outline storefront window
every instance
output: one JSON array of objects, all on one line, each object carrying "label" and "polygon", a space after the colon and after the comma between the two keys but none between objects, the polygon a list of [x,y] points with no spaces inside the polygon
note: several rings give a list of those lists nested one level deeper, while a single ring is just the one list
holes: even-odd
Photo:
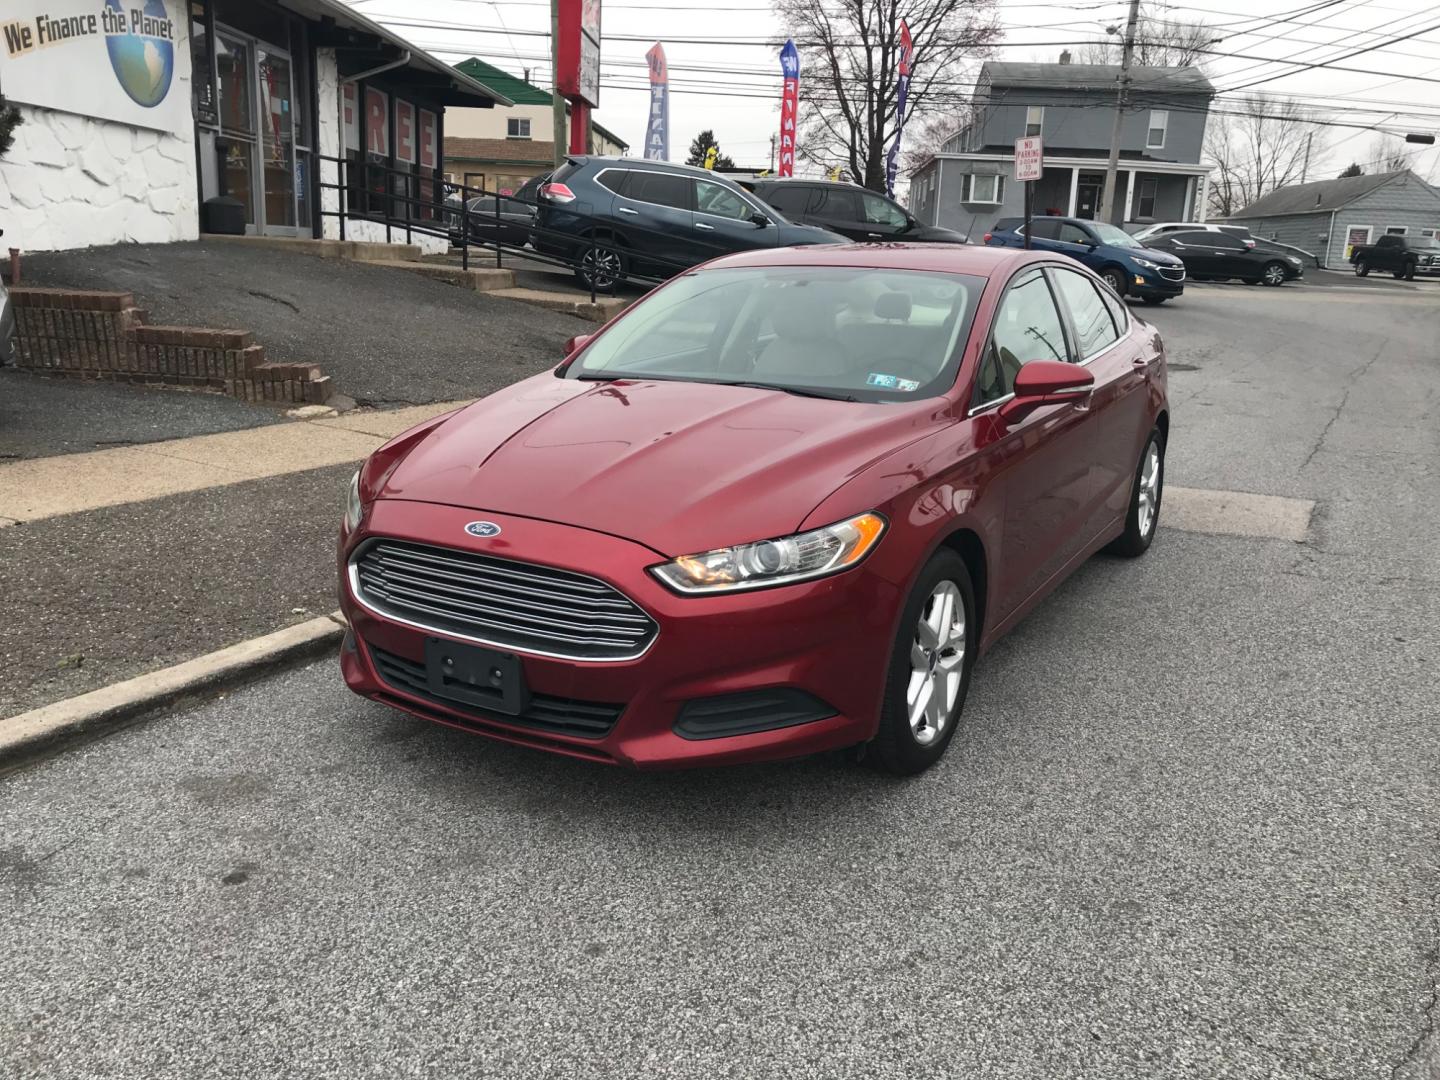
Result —
[{"label": "storefront window", "polygon": [[293,122],[293,93],[290,58],[260,45],[257,49],[258,74],[260,91],[261,151],[264,172],[265,214],[267,226],[292,227],[296,224]]},{"label": "storefront window", "polygon": [[222,127],[229,131],[253,134],[252,97],[250,82],[251,60],[249,47],[245,44],[217,34],[217,67],[220,102],[220,116]]},{"label": "storefront window", "polygon": [[244,140],[225,138],[223,142],[224,149],[223,178],[223,193],[242,202],[245,207],[245,219],[247,224],[255,224],[253,193],[253,143]]}]

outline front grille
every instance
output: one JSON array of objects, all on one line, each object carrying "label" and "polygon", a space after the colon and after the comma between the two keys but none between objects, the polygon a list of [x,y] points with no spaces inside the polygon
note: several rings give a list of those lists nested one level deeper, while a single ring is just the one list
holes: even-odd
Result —
[{"label": "front grille", "polygon": [[1183,281],[1185,278],[1185,271],[1183,267],[1174,267],[1162,266],[1158,268],[1161,276],[1173,281]]},{"label": "front grille", "polygon": [[[609,734],[623,710],[623,706],[531,693],[527,710],[518,716],[477,708],[473,703],[454,700],[433,691],[428,684],[424,665],[380,649],[366,642],[366,647],[382,680],[394,690],[458,712],[472,714],[482,719],[581,738],[600,739]],[[470,693],[483,696],[486,688],[476,687]],[[494,696],[498,704],[500,696],[497,691]]]},{"label": "front grille", "polygon": [[643,653],[658,632],[653,620],[622,593],[595,578],[542,566],[457,550],[386,539],[369,543],[352,561],[353,582],[359,599],[376,612],[425,629],[495,645],[565,658],[597,660],[630,659]]}]

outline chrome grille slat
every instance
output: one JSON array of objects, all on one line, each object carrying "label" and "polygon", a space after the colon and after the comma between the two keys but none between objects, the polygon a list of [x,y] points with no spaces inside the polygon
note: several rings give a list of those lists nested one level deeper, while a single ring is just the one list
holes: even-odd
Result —
[{"label": "chrome grille slat", "polygon": [[[611,620],[616,623],[643,627],[651,621],[642,614],[631,614],[635,609],[627,602],[622,602],[623,608],[592,609],[585,607],[578,609],[560,607],[532,598],[548,595],[538,590],[526,589],[523,595],[512,597],[509,592],[510,586],[491,585],[500,592],[487,594],[457,583],[466,580],[456,575],[453,590],[459,594],[497,603],[503,602],[522,609],[531,608],[569,616],[576,616],[595,621]],[[388,568],[383,577],[388,581],[400,581],[416,587],[436,587],[437,583],[423,576]],[[365,571],[372,574],[376,571]]]},{"label": "chrome grille slat", "polygon": [[577,573],[455,549],[437,548],[408,541],[377,539],[364,544],[351,559],[351,580],[356,596],[376,613],[425,630],[474,640],[482,644],[574,659],[614,660],[635,658],[647,649],[658,629],[652,618],[621,592],[602,581]]}]

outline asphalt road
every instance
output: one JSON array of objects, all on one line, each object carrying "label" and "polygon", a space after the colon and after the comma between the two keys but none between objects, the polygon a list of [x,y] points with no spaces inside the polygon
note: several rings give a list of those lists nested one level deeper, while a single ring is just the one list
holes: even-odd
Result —
[{"label": "asphalt road", "polygon": [[911,782],[887,780],[832,756],[774,767],[642,776],[509,748],[396,716],[347,695],[327,661],[0,778],[0,1075],[20,1077],[869,1077],[1430,1080],[1440,1066],[1434,1031],[1440,935],[1440,750],[1434,735],[1440,630],[1436,306],[1424,296],[1208,287],[1146,314],[1164,331],[1176,366],[1169,483],[1318,499],[1316,524],[1306,544],[1163,531],[1143,561],[1092,560],[980,665],[963,726],[942,766]]}]

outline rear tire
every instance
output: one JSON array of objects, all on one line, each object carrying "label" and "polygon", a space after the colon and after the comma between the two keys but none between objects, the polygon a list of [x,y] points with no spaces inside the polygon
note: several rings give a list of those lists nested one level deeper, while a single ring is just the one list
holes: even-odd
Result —
[{"label": "rear tire", "polygon": [[581,285],[587,289],[592,288],[592,275],[594,278],[593,287],[596,293],[612,294],[618,285],[625,280],[627,269],[626,257],[614,241],[606,241],[606,246],[589,246],[581,252],[579,263],[574,272]]},{"label": "rear tire", "polygon": [[1099,274],[1102,280],[1119,296],[1123,298],[1126,294],[1126,277],[1120,269],[1115,267],[1105,267]]},{"label": "rear tire", "polygon": [[1354,267],[1356,276],[1363,277],[1368,276],[1370,269],[1369,265],[1364,259],[1356,260]]},{"label": "rear tire", "polygon": [[1163,494],[1165,443],[1163,434],[1157,426],[1150,434],[1142,451],[1134,476],[1130,506],[1126,516],[1124,532],[1105,549],[1110,552],[1123,557],[1134,558],[1144,554],[1152,543],[1157,526]]},{"label": "rear tire", "polygon": [[897,775],[916,775],[942,758],[957,728],[966,697],[980,636],[972,583],[966,564],[956,552],[943,548],[933,556],[922,571],[903,609],[889,667],[877,733],[868,747],[867,757],[878,769]]}]

